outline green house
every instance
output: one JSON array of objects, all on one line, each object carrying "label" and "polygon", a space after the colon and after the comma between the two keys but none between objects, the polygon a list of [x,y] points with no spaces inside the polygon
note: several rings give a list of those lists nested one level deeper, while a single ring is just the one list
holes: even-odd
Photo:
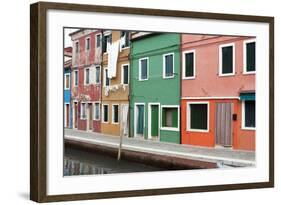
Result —
[{"label": "green house", "polygon": [[167,142],[180,143],[180,57],[180,34],[166,33],[150,33],[142,35],[137,34],[132,34],[131,53],[131,59],[130,66],[131,66],[130,81],[130,137],[140,137],[145,139],[158,140]]}]

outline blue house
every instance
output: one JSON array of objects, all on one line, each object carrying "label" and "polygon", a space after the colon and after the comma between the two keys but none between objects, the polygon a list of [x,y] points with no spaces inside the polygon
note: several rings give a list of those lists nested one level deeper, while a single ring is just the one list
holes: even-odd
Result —
[{"label": "blue house", "polygon": [[71,60],[72,52],[72,48],[70,47],[64,49],[64,72],[63,70],[64,76],[64,80],[63,78],[64,84],[64,127],[68,128],[72,128],[72,122],[71,95],[71,72],[72,58]]}]

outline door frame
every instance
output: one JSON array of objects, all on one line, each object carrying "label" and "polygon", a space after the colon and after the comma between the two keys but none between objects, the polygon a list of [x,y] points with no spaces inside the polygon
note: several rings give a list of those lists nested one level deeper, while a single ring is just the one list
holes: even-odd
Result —
[{"label": "door frame", "polygon": [[160,138],[160,118],[161,106],[159,102],[154,102],[156,103],[148,103],[148,139],[152,139],[151,132],[151,107],[153,105],[157,105],[158,107],[158,135],[157,140],[161,139]]},{"label": "door frame", "polygon": [[[222,102],[220,101],[216,102],[215,103],[215,146],[231,149],[233,148],[234,138],[234,128],[233,123],[234,123],[232,118],[234,111],[234,102],[230,101],[224,101]],[[217,126],[216,122],[217,124],[217,104],[219,103],[230,103],[231,105],[231,115],[230,113],[231,118],[230,123],[231,123],[230,128],[230,137],[231,145],[227,146],[220,144],[217,143],[217,131],[216,126]]]},{"label": "door frame", "polygon": [[[77,130],[78,128],[78,101],[77,100],[73,100],[73,104],[72,102],[73,105],[72,110],[73,108],[72,113],[72,129],[73,129]],[[75,103],[77,103],[77,113],[75,113]],[[77,120],[77,127],[75,127],[75,123]],[[76,114],[76,119],[75,117]]]},{"label": "door frame", "polygon": [[[144,107],[144,123],[143,121],[144,125],[144,129],[145,127],[145,103],[134,103],[134,136],[132,137],[139,137],[141,136],[137,136],[136,130],[137,124],[137,119],[136,115],[137,111],[137,106],[139,105],[143,105]],[[145,136],[145,132],[143,133],[143,137]],[[143,130],[145,131],[145,129]]]},{"label": "door frame", "polygon": [[[92,103],[91,101],[86,103],[87,105],[87,120],[86,125],[87,123],[86,128],[87,131],[91,131],[93,130],[88,128],[90,128],[89,124],[90,122],[89,123],[90,119],[90,114],[92,116],[92,120],[91,120],[93,124],[93,103],[93,102]],[[90,113],[89,105],[90,103],[92,107],[92,111]],[[93,126],[92,124],[92,128],[93,128]]]},{"label": "door frame", "polygon": [[[70,108],[71,110],[70,104],[71,103],[67,102],[65,103],[64,104],[64,127],[69,128],[70,126]],[[67,123],[66,119],[67,121],[67,111],[66,113],[67,109],[66,110],[67,106],[69,106],[68,114],[68,118],[69,118]]]}]

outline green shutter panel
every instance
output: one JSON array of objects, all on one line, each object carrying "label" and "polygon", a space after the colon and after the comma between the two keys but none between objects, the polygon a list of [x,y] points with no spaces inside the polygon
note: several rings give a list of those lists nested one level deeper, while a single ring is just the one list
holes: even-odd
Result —
[{"label": "green shutter panel", "polygon": [[164,108],[162,108],[162,126],[165,127],[166,125],[166,109]]},{"label": "green shutter panel", "polygon": [[172,127],[178,127],[178,109],[176,108],[174,109],[173,110],[172,123]]}]

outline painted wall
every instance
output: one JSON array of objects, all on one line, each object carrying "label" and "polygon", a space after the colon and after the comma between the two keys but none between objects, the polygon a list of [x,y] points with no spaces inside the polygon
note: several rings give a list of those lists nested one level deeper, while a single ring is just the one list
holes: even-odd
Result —
[{"label": "painted wall", "polygon": [[[121,83],[122,73],[121,69],[123,64],[129,64],[129,58],[130,48],[120,49],[118,56],[117,62],[116,77],[110,79],[110,83],[109,87],[111,88],[116,87],[117,89],[109,91],[108,95],[105,95],[106,86],[105,88],[102,84],[102,104],[108,104],[109,106],[109,122],[107,123],[101,123],[101,132],[107,134],[119,136],[120,134],[120,119],[122,118],[119,118],[119,123],[117,124],[112,123],[112,104],[119,104],[119,116],[121,116],[120,114],[121,108],[121,104],[128,104],[129,92],[129,85],[122,85]],[[102,76],[104,75],[105,75],[105,68],[107,68],[108,62],[108,54],[104,53],[102,57],[103,57],[102,61],[103,66],[102,68],[103,72]],[[120,36],[121,32],[119,31],[111,31],[112,37],[112,42],[115,42],[120,40]],[[129,74],[130,72],[130,64],[129,66]],[[102,81],[104,78],[102,77]]]},{"label": "painted wall", "polygon": [[[91,84],[85,85],[84,80],[84,72],[85,68],[92,67],[96,65],[101,65],[101,48],[96,48],[96,35],[101,34],[101,30],[96,30],[84,29],[72,35],[73,49],[73,57],[72,64],[73,62],[72,79],[72,100],[78,101],[78,130],[86,130],[87,126],[87,120],[81,119],[80,114],[80,110],[81,102],[87,102],[92,103],[101,101],[101,84]],[[93,120],[93,131],[100,132],[101,126],[99,120]],[[78,86],[74,86],[74,70],[78,70]],[[90,37],[90,48],[87,52],[86,47],[86,39]],[[76,53],[75,46],[75,42],[79,42],[79,51],[80,52]]]},{"label": "painted wall", "polygon": [[[69,103],[69,107],[70,109],[68,115],[69,113],[69,128],[72,128],[72,116],[71,101],[71,85],[69,89],[66,89],[64,88],[64,105],[62,106],[65,106],[65,103]],[[70,76],[70,86],[71,84],[71,68],[69,67],[65,68],[64,69],[64,74],[68,74],[69,72]],[[64,120],[66,120],[65,117]],[[62,86],[64,87],[64,85]],[[65,113],[65,110],[64,111]],[[64,124],[65,126],[65,123]]]},{"label": "painted wall", "polygon": [[[160,103],[160,105],[179,105],[180,101],[180,54],[179,52],[180,34],[168,34],[155,35],[133,41],[131,47],[131,71],[130,80],[131,84],[130,107],[130,136],[134,137],[134,107],[135,103],[145,103],[145,112],[144,137],[148,138],[148,103],[154,102]],[[172,51],[174,54],[174,78],[165,79],[162,77],[163,71],[163,54],[171,53]],[[144,57],[149,57],[149,79],[144,81],[138,81],[139,69],[139,59]],[[180,143],[180,131],[172,131],[160,130],[160,140],[168,142]],[[161,123],[161,116],[160,121]]]},{"label": "painted wall", "polygon": [[[195,79],[182,79],[182,90],[181,95],[183,98],[187,97],[191,97],[194,99],[204,97],[220,97],[224,98],[231,97],[239,97],[239,92],[246,90],[255,90],[255,74],[243,74],[243,41],[250,39],[246,37],[239,37],[192,35],[182,35],[182,51],[195,50],[196,60],[195,64],[196,74]],[[208,101],[210,104],[209,132],[205,133],[201,132],[194,132],[186,131],[186,126],[188,122],[186,111],[186,103],[191,100],[182,99],[181,104],[181,123],[182,127],[181,132],[183,144],[189,144],[193,145],[215,147],[215,103],[220,102],[232,102],[234,106],[234,114],[237,114],[237,121],[232,121],[233,125],[233,149],[255,150],[255,130],[243,130],[241,122],[241,110],[242,108],[241,101],[228,99],[222,100],[192,100],[193,101]],[[219,76],[219,45],[220,45],[230,43],[235,43],[235,75],[231,76]]]}]

